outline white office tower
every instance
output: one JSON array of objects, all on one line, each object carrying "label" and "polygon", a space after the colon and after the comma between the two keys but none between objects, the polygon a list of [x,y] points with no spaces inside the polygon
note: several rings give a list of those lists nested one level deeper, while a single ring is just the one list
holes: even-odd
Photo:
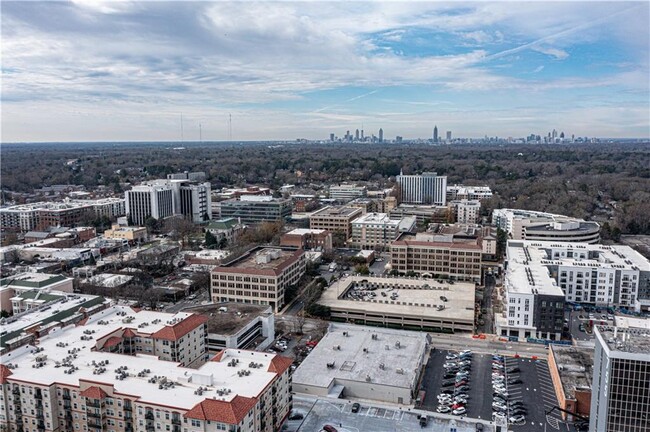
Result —
[{"label": "white office tower", "polygon": [[135,225],[144,226],[145,220],[150,217],[160,220],[173,215],[174,213],[174,198],[173,189],[171,184],[153,183],[151,184],[145,184],[136,186],[125,193],[126,205],[126,212],[131,221]]},{"label": "white office tower", "polygon": [[211,186],[209,182],[201,183],[183,182],[180,187],[180,213],[187,219],[195,223],[200,223],[211,219]]},{"label": "white office tower", "polygon": [[595,326],[594,373],[592,383],[589,432],[648,432],[650,428],[650,394],[648,387],[650,380],[650,330],[603,326]]},{"label": "white office tower", "polygon": [[397,182],[399,186],[401,195],[401,202],[409,204],[428,204],[444,206],[446,203],[447,176],[439,176],[434,172],[426,172],[419,175],[404,175],[401,173],[397,178]]}]

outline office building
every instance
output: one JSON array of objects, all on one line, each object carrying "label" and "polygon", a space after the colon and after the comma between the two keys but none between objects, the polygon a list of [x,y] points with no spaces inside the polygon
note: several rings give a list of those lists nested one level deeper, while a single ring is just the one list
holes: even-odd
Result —
[{"label": "office building", "polygon": [[446,204],[447,176],[439,176],[434,172],[426,172],[420,175],[405,175],[402,173],[396,178],[400,193],[400,202],[408,204],[430,204],[442,206]]},{"label": "office building", "polygon": [[418,392],[418,384],[423,373],[430,341],[425,333],[391,329],[337,324],[331,323],[327,334],[295,371],[293,377],[293,388],[295,392],[329,398],[345,397],[399,404],[410,405],[414,403]]},{"label": "office building", "polygon": [[208,222],[211,218],[211,187],[210,183],[193,183],[188,181],[180,183],[179,194],[179,201],[180,207],[177,212],[186,219],[196,223]]},{"label": "office building", "polygon": [[387,213],[368,213],[352,221],[352,235],[349,241],[349,245],[363,249],[386,249],[401,233],[412,232],[415,228],[417,220],[413,217],[407,217],[399,219],[391,219]]},{"label": "office building", "polygon": [[160,220],[174,215],[174,192],[171,184],[155,183],[135,186],[130,190],[125,192],[126,208],[127,214],[130,220],[130,224],[144,226],[147,219],[151,217],[157,220]]},{"label": "office building", "polygon": [[363,214],[372,213],[388,213],[392,210],[397,206],[397,202],[396,198],[391,196],[376,198],[358,198],[346,204],[349,207],[357,207],[362,209]]},{"label": "office building", "polygon": [[446,189],[447,201],[464,200],[483,200],[492,198],[493,194],[489,186],[476,186],[454,185],[448,185]]},{"label": "office building", "polygon": [[378,138],[380,143],[383,142],[383,130],[384,129],[380,128],[378,134]]},{"label": "office building", "polygon": [[361,197],[365,197],[367,192],[365,186],[359,186],[348,184],[342,184],[338,185],[331,185],[329,189],[329,197],[336,200],[345,202]]},{"label": "office building", "polygon": [[433,142],[436,143],[438,142],[438,130],[437,125],[435,125],[433,131]]},{"label": "office building", "polygon": [[300,248],[306,250],[314,249],[322,251],[330,251],[332,248],[332,234],[326,230],[318,229],[294,229],[282,235],[280,239],[280,246]]},{"label": "office building", "polygon": [[472,200],[462,199],[463,200],[452,201],[449,203],[452,207],[454,211],[455,221],[461,224],[476,224],[479,222],[480,214],[480,210],[481,206],[480,201],[476,200]]},{"label": "office building", "polygon": [[285,220],[291,216],[292,210],[292,205],[291,200],[287,199],[276,198],[266,195],[242,195],[237,199],[231,199],[219,202],[221,219],[230,218],[234,218],[239,220],[245,224],[252,224],[264,222],[277,222]]},{"label": "office building", "polygon": [[111,229],[106,230],[103,234],[104,239],[122,240],[126,240],[130,244],[143,243],[148,237],[148,233],[146,228],[142,227],[137,227],[121,226],[117,224],[113,224]]},{"label": "office building", "polygon": [[[173,315],[158,312],[136,311],[127,307],[110,307],[81,320],[74,326],[69,325],[39,339],[38,345],[21,347],[3,356],[1,368],[2,400],[0,415],[3,427],[9,430],[73,431],[77,430],[98,431],[211,431],[268,432],[278,430],[291,408],[289,366],[293,360],[267,353],[225,349],[205,363],[205,318],[195,314],[179,313]],[[181,359],[197,353],[201,361],[192,367]]]},{"label": "office building", "polygon": [[492,216],[492,223],[503,230],[508,232],[510,238],[517,240],[535,240],[544,241],[600,243],[600,225],[595,222],[549,213],[516,209],[494,209]]},{"label": "office building", "polygon": [[[73,293],[73,279],[60,275],[41,273],[33,273],[29,272],[6,277],[0,279],[0,309],[8,312],[18,313],[26,309],[38,308],[47,301],[42,294],[52,291]],[[29,301],[17,298],[25,292],[34,292]],[[19,310],[16,310],[16,302],[20,303]]]},{"label": "office building", "polygon": [[303,250],[286,249],[270,247],[257,247],[237,258],[214,268],[211,273],[211,295],[213,302],[236,302],[263,305],[270,305],[277,314],[285,304],[285,292],[291,286],[297,284],[306,271],[306,260]]},{"label": "office building", "polygon": [[451,235],[436,235],[419,233],[415,235],[409,234],[402,234],[390,247],[392,269],[396,270],[402,273],[413,272],[421,275],[428,274],[436,278],[447,278],[455,280],[476,282],[480,283],[481,277],[482,248],[478,239],[456,239]]},{"label": "office building", "polygon": [[452,133],[451,131],[447,131],[446,134],[446,139],[447,141],[451,141],[452,139]]},{"label": "office building", "polygon": [[206,177],[205,172],[192,172],[184,171],[186,172],[180,173],[167,174],[167,180],[188,180],[196,182],[200,182],[205,181]]},{"label": "office building", "polygon": [[589,429],[592,432],[650,432],[650,391],[648,385],[650,381],[650,332],[646,329],[638,329],[601,326],[594,326],[595,340],[594,365]]},{"label": "office building", "polygon": [[233,218],[223,218],[225,219],[213,220],[204,228],[214,236],[218,244],[225,240],[226,244],[233,244],[245,230],[245,225],[242,224],[239,219]]},{"label": "office building", "polygon": [[452,223],[454,220],[454,211],[453,207],[449,206],[417,205],[405,204],[401,204],[389,211],[391,218],[400,218],[410,216],[412,216],[416,218],[418,224],[439,223]]},{"label": "office building", "polygon": [[352,234],[352,221],[362,215],[362,210],[359,208],[344,206],[346,207],[340,207],[328,206],[314,213],[309,217],[311,229],[322,229],[331,232],[333,235],[338,232],[345,235],[345,240],[349,239]]},{"label": "office building", "polygon": [[578,421],[588,418],[590,413],[594,359],[594,349],[590,347],[584,347],[549,344],[548,364],[550,374],[558,401],[558,406],[565,411],[561,413],[563,418],[568,421]]}]

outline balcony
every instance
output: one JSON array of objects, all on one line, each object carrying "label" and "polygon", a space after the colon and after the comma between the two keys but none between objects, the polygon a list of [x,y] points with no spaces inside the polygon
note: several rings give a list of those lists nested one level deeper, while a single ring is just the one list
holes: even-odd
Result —
[{"label": "balcony", "polygon": [[181,426],[178,426],[176,425],[172,427],[172,432],[180,432],[182,431]]},{"label": "balcony", "polygon": [[124,415],[124,419],[127,420],[132,420],[133,418],[133,416],[131,412],[125,412]]},{"label": "balcony", "polygon": [[172,425],[181,425],[181,418],[179,417],[172,417],[171,421]]},{"label": "balcony", "polygon": [[154,415],[153,412],[146,412],[145,417],[145,419],[149,420],[153,420],[154,419]]},{"label": "balcony", "polygon": [[20,393],[20,391],[19,387],[14,387],[12,390],[12,394],[17,395],[21,394]]},{"label": "balcony", "polygon": [[102,416],[102,414],[98,412],[89,411],[85,414],[90,418],[101,418]]},{"label": "balcony", "polygon": [[124,404],[123,409],[124,411],[128,411],[131,412],[132,410],[133,409],[131,404],[130,403],[128,404]]},{"label": "balcony", "polygon": [[100,421],[94,420],[90,420],[90,418],[87,422],[88,427],[91,428],[100,429],[100,430],[106,426]]},{"label": "balcony", "polygon": [[34,394],[34,398],[37,400],[42,400],[43,396],[41,391],[39,390],[37,390]]},{"label": "balcony", "polygon": [[63,393],[62,398],[63,396],[63,400],[70,400],[71,398],[70,394],[68,393]]},{"label": "balcony", "polygon": [[86,402],[86,406],[88,407],[99,408],[103,407],[104,404],[98,400],[87,400]]}]

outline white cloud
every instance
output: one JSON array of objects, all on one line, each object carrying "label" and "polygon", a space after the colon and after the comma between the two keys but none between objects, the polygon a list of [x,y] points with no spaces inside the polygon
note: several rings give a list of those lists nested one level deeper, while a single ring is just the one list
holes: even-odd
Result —
[{"label": "white cloud", "polygon": [[534,51],[553,57],[557,60],[563,60],[569,57],[569,53],[561,49],[557,48],[541,46],[534,46],[530,48]]}]

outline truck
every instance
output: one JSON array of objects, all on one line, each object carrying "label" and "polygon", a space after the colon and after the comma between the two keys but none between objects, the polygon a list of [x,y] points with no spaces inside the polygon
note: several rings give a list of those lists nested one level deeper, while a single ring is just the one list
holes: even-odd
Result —
[{"label": "truck", "polygon": [[338,267],[337,263],[335,262],[331,262],[329,266],[329,272],[335,272]]}]

